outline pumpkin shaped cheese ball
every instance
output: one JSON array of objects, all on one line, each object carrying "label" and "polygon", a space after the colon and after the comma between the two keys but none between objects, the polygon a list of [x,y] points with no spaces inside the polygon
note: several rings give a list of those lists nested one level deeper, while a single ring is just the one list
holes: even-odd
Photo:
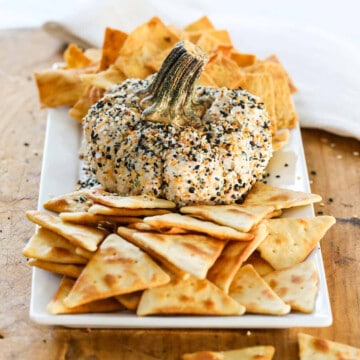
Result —
[{"label": "pumpkin shaped cheese ball", "polygon": [[111,89],[102,99],[92,106],[83,121],[86,147],[85,158],[91,174],[106,190],[122,195],[136,195],[145,194],[174,201],[180,206],[195,204],[229,204],[242,202],[244,195],[261,176],[272,155],[272,143],[269,117],[260,99],[242,89],[215,88],[195,85],[207,61],[207,57],[200,48],[188,41],[184,41],[177,44],[165,60],[160,71],[144,80],[129,79]]}]

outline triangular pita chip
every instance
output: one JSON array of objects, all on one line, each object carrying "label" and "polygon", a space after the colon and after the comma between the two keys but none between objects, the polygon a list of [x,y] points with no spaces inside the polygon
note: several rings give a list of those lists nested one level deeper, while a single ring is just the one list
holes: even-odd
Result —
[{"label": "triangular pita chip", "polygon": [[227,244],[220,256],[208,272],[207,278],[221,289],[228,293],[230,285],[236,273],[242,265],[256,249],[259,245],[267,236],[267,229],[265,225],[260,223],[254,230],[254,239],[250,242],[246,242],[232,241]]},{"label": "triangular pita chip", "polygon": [[252,94],[257,96],[264,104],[267,112],[271,121],[271,128],[273,135],[277,129],[276,123],[275,102],[275,95],[273,79],[270,73],[262,72],[258,72],[260,73],[243,74],[239,79],[238,87],[239,86]]},{"label": "triangular pita chip", "polygon": [[276,54],[272,54],[265,59],[265,61],[272,62],[279,64],[282,68],[283,72],[286,74],[290,91],[292,93],[293,93],[297,92],[297,88],[293,81],[290,77],[289,75],[284,68]]},{"label": "triangular pita chip", "polygon": [[297,119],[297,115],[292,101],[291,94],[288,83],[288,75],[280,64],[272,61],[259,61],[254,64],[248,67],[246,67],[246,71],[252,73],[267,73],[271,74],[274,86],[275,107],[276,123],[278,129],[287,128],[293,128],[296,124]]},{"label": "triangular pita chip", "polygon": [[74,245],[82,247],[90,251],[95,251],[98,245],[106,236],[108,232],[96,228],[82,225],[67,223],[63,222],[60,217],[55,216],[48,213],[34,210],[32,211],[27,211],[26,214],[27,218],[34,223],[52,231],[64,237],[68,240]]},{"label": "triangular pita chip", "polygon": [[65,264],[35,259],[29,259],[28,261],[28,265],[37,267],[44,270],[73,278],[78,278],[84,268],[84,265]]},{"label": "triangular pita chip", "polygon": [[140,301],[143,291],[141,290],[142,291],[137,291],[132,293],[115,296],[116,300],[120,302],[126,309],[134,311],[135,310],[136,310]]},{"label": "triangular pita chip", "polygon": [[105,298],[165,284],[170,280],[169,275],[164,272],[148,255],[135,246],[115,234],[111,234],[103,242],[96,253],[90,260],[77,280],[69,294],[64,300],[65,305],[69,307],[74,307],[89,302]]},{"label": "triangular pita chip", "polygon": [[187,32],[194,32],[207,30],[214,29],[214,26],[210,20],[207,16],[203,16],[198,19],[190,23],[184,27],[184,30]]},{"label": "triangular pita chip", "polygon": [[95,226],[99,225],[100,223],[123,224],[128,224],[139,221],[139,218],[135,217],[127,216],[110,216],[97,214],[93,214],[88,212],[67,212],[58,214],[63,221],[68,222],[80,224],[84,225]]},{"label": "triangular pita chip", "polygon": [[87,211],[94,202],[86,196],[88,190],[79,190],[73,192],[62,195],[52,198],[48,200],[43,203],[43,208],[47,210],[59,213],[62,212],[70,212]]},{"label": "triangular pita chip", "polygon": [[120,50],[120,55],[116,60],[115,65],[117,66],[123,71],[127,78],[138,78],[142,79],[151,74],[150,70],[144,66],[148,59],[167,48],[171,48],[180,40],[178,35],[169,28],[157,17],[152,17],[149,21],[139,26],[129,34]]},{"label": "triangular pita chip", "polygon": [[34,235],[30,239],[23,250],[23,255],[30,258],[34,258],[42,260],[68,264],[83,264],[87,263],[87,259],[77,254],[76,253],[76,247],[63,237],[49,230],[40,227]]},{"label": "triangular pita chip", "polygon": [[277,133],[272,136],[272,142],[273,152],[277,151],[279,150],[289,142],[290,136],[290,131],[287,129],[282,129],[282,130],[275,132]]},{"label": "triangular pita chip", "polygon": [[107,192],[101,189],[95,189],[88,192],[88,196],[93,200],[98,203],[112,207],[118,208],[137,209],[157,209],[155,208],[164,209],[175,208],[176,204],[171,201],[150,196],[145,195],[133,196],[122,196]]},{"label": "triangular pita chip", "polygon": [[67,277],[64,277],[62,280],[56,293],[47,306],[47,311],[52,314],[60,314],[83,313],[99,313],[110,312],[125,309],[117,300],[113,298],[109,298],[96,301],[70,308],[63,303],[63,299],[67,296],[75,282],[76,281]]},{"label": "triangular pita chip", "polygon": [[138,232],[133,235],[133,240],[136,245],[145,250],[150,249],[152,253],[157,253],[163,258],[177,267],[199,278],[205,278],[208,270],[213,264],[219,256],[226,243],[209,236],[197,234],[184,234],[176,235],[163,234],[152,232]]},{"label": "triangular pita chip", "polygon": [[138,208],[134,209],[124,208],[117,208],[99,204],[95,204],[89,208],[88,212],[92,214],[104,215],[113,216],[126,216],[128,217],[147,216],[162,215],[170,212],[169,210],[163,209],[144,209]]},{"label": "triangular pita chip", "polygon": [[308,313],[313,312],[315,304],[316,297],[318,290],[318,274],[314,261],[306,261],[285,269],[272,272],[262,277],[285,303],[289,304],[292,310]]},{"label": "triangular pita chip", "polygon": [[254,346],[238,349],[223,351],[201,351],[182,355],[182,360],[272,360],[275,350],[274,346],[264,346],[260,345],[258,346]]},{"label": "triangular pita chip", "polygon": [[120,30],[107,27],[105,30],[102,48],[101,58],[99,68],[100,71],[104,70],[114,63],[119,54],[120,50],[124,43],[128,35]]},{"label": "triangular pita chip", "polygon": [[183,215],[176,213],[168,214],[144,218],[144,222],[149,224],[155,228],[160,230],[164,228],[170,228],[174,227],[196,232],[207,234],[210,236],[215,237],[222,240],[237,240],[242,241],[251,240],[254,238],[253,234],[241,232],[229,227],[216,224],[212,222],[200,220],[190,216]]},{"label": "triangular pita chip", "polygon": [[335,222],[335,217],[325,215],[309,218],[286,218],[263,220],[268,229],[268,235],[264,241],[259,245],[258,250],[263,258],[271,264],[276,269],[280,269],[292,266],[305,260],[328,230]]},{"label": "triangular pita chip", "polygon": [[298,333],[299,356],[299,360],[336,360],[340,359],[347,360],[360,360],[360,348],[356,348],[346,344],[340,343],[317,337],[303,333]]},{"label": "triangular pita chip", "polygon": [[141,316],[153,314],[170,314],[215,315],[242,315],[246,309],[206,279],[201,279],[191,276],[186,279],[181,279],[175,278],[168,284],[151,289],[145,290],[141,298],[137,311],[137,315]]},{"label": "triangular pita chip", "polygon": [[251,255],[244,263],[244,265],[249,264],[251,264],[254,268],[259,274],[261,276],[263,276],[274,271],[274,269],[267,261],[262,258],[261,257],[258,251],[254,251]]},{"label": "triangular pita chip", "polygon": [[246,312],[251,313],[281,315],[288,314],[290,311],[290,306],[284,303],[281,299],[269,286],[261,277],[250,264],[248,264],[239,269],[239,270],[235,276],[229,290],[229,295],[241,304],[246,307]]},{"label": "triangular pita chip", "polygon": [[256,182],[246,196],[245,200],[243,204],[244,206],[257,204],[273,206],[276,209],[283,209],[297,206],[301,206],[311,204],[315,202],[319,202],[322,199],[320,195],[285,189],[275,187],[265,184],[261,182]]},{"label": "triangular pita chip", "polygon": [[168,260],[167,255],[163,255],[159,252],[153,250],[152,247],[145,244],[136,240],[134,237],[135,234],[139,233],[139,231],[135,229],[132,229],[128,227],[118,227],[117,232],[119,235],[128,241],[131,242],[137,246],[141,247],[141,245],[144,245],[143,250],[147,253],[154,259],[160,261],[162,265],[164,265],[166,269],[170,270],[170,272],[174,274],[179,278],[187,278],[190,274],[182,269],[178,267]]},{"label": "triangular pita chip", "polygon": [[273,212],[274,208],[272,206],[252,205],[247,206],[237,205],[219,205],[215,206],[200,205],[196,206],[187,206],[180,209],[182,213],[191,215],[212,221],[218,224],[231,227],[242,232],[248,232],[255,225],[268,215]]}]

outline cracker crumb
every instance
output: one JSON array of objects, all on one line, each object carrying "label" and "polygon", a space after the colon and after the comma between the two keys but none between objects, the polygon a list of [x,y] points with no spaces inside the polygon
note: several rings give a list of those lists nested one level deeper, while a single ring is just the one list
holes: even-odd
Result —
[{"label": "cracker crumb", "polygon": [[249,329],[246,334],[247,336],[251,336],[251,331]]},{"label": "cracker crumb", "polygon": [[354,151],[352,154],[355,156],[359,156],[359,152],[358,151]]}]

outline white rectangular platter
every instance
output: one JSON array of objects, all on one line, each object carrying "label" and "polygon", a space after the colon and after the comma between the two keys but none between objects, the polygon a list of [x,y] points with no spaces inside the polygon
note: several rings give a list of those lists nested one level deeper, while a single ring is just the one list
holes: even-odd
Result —
[{"label": "white rectangular platter", "polygon": [[[71,327],[112,328],[240,328],[246,329],[257,328],[323,327],[332,324],[332,317],[320,245],[309,255],[315,262],[319,276],[319,289],[314,312],[310,314],[293,313],[283,316],[256,315],[248,314],[240,316],[159,316],[139,317],[129,312],[121,312],[102,314],[86,314],[54,315],[47,313],[46,306],[57,290],[61,277],[37,268],[33,268],[31,301],[30,306],[30,318],[37,323],[49,325],[58,325]],[[44,150],[39,199],[39,209],[42,209],[41,204],[51,197],[73,191],[75,185],[79,177],[80,167],[79,151],[81,144],[82,133],[80,124],[70,118],[66,107],[49,110]],[[298,127],[291,131],[291,139],[289,143],[275,154],[268,167],[268,184],[289,189],[310,192],[308,177],[300,131]],[[289,217],[314,216],[312,206],[292,208],[284,214]]]}]

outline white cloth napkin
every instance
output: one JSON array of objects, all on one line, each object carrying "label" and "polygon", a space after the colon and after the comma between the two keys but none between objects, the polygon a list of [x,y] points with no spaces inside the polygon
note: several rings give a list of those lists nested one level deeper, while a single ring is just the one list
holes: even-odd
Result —
[{"label": "white cloth napkin", "polygon": [[[360,140],[360,50],[358,44],[316,26],[304,24],[306,19],[297,19],[293,13],[291,19],[288,15],[280,16],[265,2],[261,2],[266,8],[261,11],[256,9],[256,4],[249,8],[244,2],[227,0],[216,1],[206,0],[136,0],[126,1],[104,0],[100,2],[94,0],[78,1],[72,12],[59,21],[73,32],[97,46],[101,46],[105,27],[110,26],[129,32],[155,15],[160,17],[165,23],[182,27],[206,14],[216,27],[229,30],[233,41],[239,51],[256,53],[260,58],[276,53],[298,87],[298,92],[293,96],[301,127],[318,128],[343,136],[353,137]],[[316,2],[305,2],[305,6],[316,6]],[[304,14],[309,10],[304,9]]]}]

